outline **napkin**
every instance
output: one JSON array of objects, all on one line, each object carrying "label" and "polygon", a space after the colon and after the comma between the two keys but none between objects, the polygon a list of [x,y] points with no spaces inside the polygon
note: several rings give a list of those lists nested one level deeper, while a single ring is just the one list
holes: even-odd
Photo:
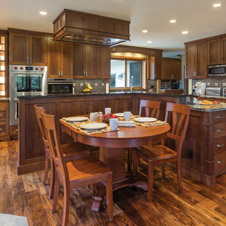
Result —
[{"label": "napkin", "polygon": [[136,126],[133,121],[119,121],[119,126],[122,127],[135,127]]}]

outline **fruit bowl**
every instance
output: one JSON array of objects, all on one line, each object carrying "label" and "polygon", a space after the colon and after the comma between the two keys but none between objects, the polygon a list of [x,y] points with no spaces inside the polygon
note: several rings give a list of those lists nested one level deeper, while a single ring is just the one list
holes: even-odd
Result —
[{"label": "fruit bowl", "polygon": [[112,118],[119,118],[117,116],[111,113],[107,113],[109,114],[104,115],[104,117],[103,121],[107,123],[109,123],[109,120]]}]

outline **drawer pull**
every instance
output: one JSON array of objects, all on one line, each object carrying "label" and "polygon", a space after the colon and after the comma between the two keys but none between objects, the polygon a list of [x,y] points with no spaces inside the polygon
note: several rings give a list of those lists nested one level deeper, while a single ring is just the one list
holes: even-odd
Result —
[{"label": "drawer pull", "polygon": [[225,129],[221,128],[223,129],[218,129],[216,130],[219,134],[220,133]]},{"label": "drawer pull", "polygon": [[218,149],[219,148],[224,147],[224,144],[217,144]]},{"label": "drawer pull", "polygon": [[217,115],[216,118],[218,119],[222,119],[223,117],[223,115]]},{"label": "drawer pull", "polygon": [[0,114],[0,117],[2,117],[2,114]]},{"label": "drawer pull", "polygon": [[217,164],[220,164],[224,162],[224,160],[222,159],[220,160],[219,161],[218,159]]},{"label": "drawer pull", "polygon": [[2,128],[0,128],[0,131],[2,131]]}]

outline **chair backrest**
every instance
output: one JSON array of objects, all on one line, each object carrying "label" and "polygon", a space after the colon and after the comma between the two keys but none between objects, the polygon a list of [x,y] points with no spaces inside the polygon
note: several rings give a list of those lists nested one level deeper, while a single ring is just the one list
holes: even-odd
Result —
[{"label": "chair backrest", "polygon": [[41,113],[44,109],[42,106],[38,106],[37,104],[33,106],[35,107],[34,108],[35,110],[36,116],[38,123],[42,138],[45,148],[48,148],[49,145],[48,142],[44,127]]},{"label": "chair backrest", "polygon": [[62,152],[60,142],[60,138],[56,128],[55,116],[54,115],[50,115],[45,113],[45,111],[44,109],[41,113],[44,127],[45,132],[47,136],[47,138],[49,145],[49,149],[54,162],[56,167],[60,167],[66,180],[67,182],[69,179],[68,172],[65,159]]},{"label": "chair backrest", "polygon": [[[166,110],[165,121],[169,122],[169,118],[170,120],[171,128],[170,132],[167,133],[167,138],[169,138],[175,141],[176,143],[176,147],[179,160],[181,157],[183,143],[185,138],[189,120],[190,111],[190,107],[185,105],[174,103],[167,103],[166,108]],[[171,114],[171,118],[170,119],[170,114]]]},{"label": "chair backrest", "polygon": [[139,116],[140,115],[141,117],[143,107],[145,110],[145,116],[148,117],[152,117],[157,118],[159,117],[160,109],[161,102],[160,101],[146,100],[140,100]]}]

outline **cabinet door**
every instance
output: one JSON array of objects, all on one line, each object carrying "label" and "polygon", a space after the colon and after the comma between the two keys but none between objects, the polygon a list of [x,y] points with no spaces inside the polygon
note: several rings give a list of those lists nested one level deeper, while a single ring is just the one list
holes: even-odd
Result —
[{"label": "cabinet door", "polygon": [[69,43],[63,42],[61,44],[61,78],[73,78],[73,43]]},{"label": "cabinet door", "polygon": [[206,42],[202,42],[197,44],[197,77],[202,78],[207,78],[208,72],[208,64],[207,66],[208,60],[208,43]]},{"label": "cabinet door", "polygon": [[162,73],[162,51],[158,51],[156,52],[155,61],[155,79],[161,79]]},{"label": "cabinet door", "polygon": [[24,34],[14,33],[10,33],[9,38],[9,63],[12,65],[16,65],[18,64],[25,65],[29,64],[29,36]]},{"label": "cabinet door", "polygon": [[186,46],[186,54],[185,52],[186,56],[186,78],[192,78],[196,77],[197,73],[197,44],[193,44]]},{"label": "cabinet door", "polygon": [[35,36],[31,35],[30,38],[30,53],[29,55],[30,59],[30,63],[34,65],[46,66],[47,64],[47,38],[43,36]]},{"label": "cabinet door", "polygon": [[217,64],[221,63],[221,41],[220,39],[216,39],[216,40],[209,41],[208,44],[208,53],[209,57],[208,61],[209,65]]},{"label": "cabinet door", "polygon": [[85,76],[85,70],[86,72],[85,63],[85,53],[86,49],[85,45],[78,44],[74,44],[73,47],[73,77],[78,79],[80,78],[84,78]]},{"label": "cabinet door", "polygon": [[97,63],[98,69],[98,78],[103,78],[110,79],[110,60],[111,56],[110,49],[109,47],[104,47],[100,46],[99,48],[98,46],[98,56],[99,54],[98,61],[98,65]]},{"label": "cabinet door", "polygon": [[61,72],[60,64],[61,52],[61,42],[55,41],[54,41],[50,38],[49,37],[48,44],[49,53],[48,62],[48,77],[51,78],[60,78]]},{"label": "cabinet door", "polygon": [[173,60],[172,65],[171,63],[172,67],[172,73],[173,77],[171,77],[171,79],[176,80],[181,80],[182,71],[181,68],[181,60]]},{"label": "cabinet door", "polygon": [[170,80],[171,66],[171,61],[167,59],[163,59],[162,62],[162,74],[161,79],[164,80]]},{"label": "cabinet door", "polygon": [[98,47],[93,45],[86,45],[86,77],[89,78],[98,78],[97,68],[98,66],[97,67],[98,57]]},{"label": "cabinet door", "polygon": [[222,55],[222,63],[226,64],[226,38],[223,38],[222,41],[222,47],[221,48],[222,52],[221,57]]}]

